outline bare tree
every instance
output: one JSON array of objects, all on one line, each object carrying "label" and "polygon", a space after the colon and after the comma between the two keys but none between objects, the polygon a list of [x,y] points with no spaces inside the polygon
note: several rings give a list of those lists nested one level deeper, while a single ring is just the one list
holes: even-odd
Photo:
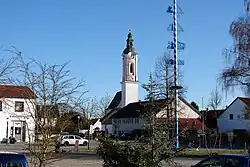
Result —
[{"label": "bare tree", "polygon": [[[9,57],[1,56],[0,61],[0,84],[10,84],[12,81],[12,79],[14,71],[16,71],[18,67],[18,64],[17,64],[19,57],[20,56],[15,54]],[[0,49],[1,50],[5,50],[2,46]],[[11,47],[11,49],[16,49],[13,47]],[[2,52],[5,53],[9,53],[7,52]]]},{"label": "bare tree", "polygon": [[[20,84],[28,86],[36,96],[36,99],[28,99],[26,103],[29,104],[28,112],[29,118],[33,121],[34,126],[26,128],[29,130],[29,140],[27,148],[31,156],[32,165],[35,166],[42,167],[47,166],[50,161],[53,157],[54,153],[54,147],[52,147],[55,142],[52,136],[55,132],[55,125],[57,125],[56,129],[60,129],[61,132],[67,127],[71,120],[71,118],[61,114],[58,106],[61,104],[65,104],[70,105],[73,110],[75,106],[75,99],[82,98],[87,92],[84,88],[85,85],[84,80],[77,81],[75,77],[71,77],[70,70],[67,69],[69,62],[67,62],[61,65],[44,63],[39,62],[32,58],[30,61],[25,61],[20,54],[20,52],[14,52],[20,57],[19,62],[19,72],[23,78],[19,78],[16,82],[16,84]],[[23,92],[25,94],[30,93],[28,92]],[[58,121],[62,122],[58,125]]]},{"label": "bare tree", "polygon": [[[208,107],[212,108],[214,110],[212,114],[214,114],[209,116],[213,118],[209,118],[212,119],[216,121],[216,126],[217,128],[215,129],[214,130],[215,133],[210,134],[210,140],[209,140],[211,144],[212,139],[214,139],[214,148],[215,148],[218,141],[219,134],[218,130],[218,120],[217,122],[218,112],[216,111],[220,106],[222,101],[222,97],[221,92],[218,90],[217,85],[215,89],[215,90],[212,91],[210,95],[210,98],[208,102]],[[207,113],[206,111],[202,111],[202,117],[203,123],[206,123],[207,121]],[[205,142],[207,148],[207,139],[205,136]]]},{"label": "bare tree", "polygon": [[250,32],[249,34],[250,27],[250,23],[249,6],[250,2],[247,0],[246,2],[245,0],[246,13],[245,15],[240,17],[236,20],[232,22],[230,26],[229,31],[233,39],[234,43],[230,49],[225,49],[225,51],[223,52],[226,56],[227,60],[228,60],[227,65],[222,71],[220,75],[220,80],[222,84],[224,89],[227,91],[237,87],[241,88],[245,94],[249,96],[250,92],[250,53]]},{"label": "bare tree", "polygon": [[106,115],[106,111],[112,99],[112,98],[107,92],[105,95],[98,100],[97,101],[97,102],[96,106],[97,104],[97,109],[99,114],[98,115],[102,117],[105,115]]},{"label": "bare tree", "polygon": [[222,100],[222,96],[217,87],[217,85],[215,89],[215,90],[212,91],[210,95],[210,100],[209,98],[208,106],[212,108],[214,110],[218,109],[221,104]]},{"label": "bare tree", "polygon": [[[172,62],[170,58],[170,54],[165,53],[163,56],[158,57],[155,63],[155,73],[154,71],[155,80],[157,81],[159,89],[158,92],[157,96],[161,98],[168,98],[173,96],[173,90],[171,90],[171,88],[174,84],[174,68],[172,64]],[[179,83],[181,83],[183,84],[183,80],[184,76],[182,71],[179,68]],[[187,91],[187,87],[182,84],[183,88],[180,92],[180,94],[185,95],[185,94]]]}]

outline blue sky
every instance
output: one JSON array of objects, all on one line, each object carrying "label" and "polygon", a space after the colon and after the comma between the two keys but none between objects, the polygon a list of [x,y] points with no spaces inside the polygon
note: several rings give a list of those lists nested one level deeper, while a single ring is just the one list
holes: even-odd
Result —
[{"label": "blue sky", "polygon": [[[48,0],[38,1],[28,0],[24,1],[12,0],[2,1],[0,7],[0,19],[1,23],[0,34],[0,44],[5,47],[16,46],[27,57],[34,57],[38,60],[45,61],[52,63],[63,63],[71,59],[70,69],[73,75],[79,78],[85,78],[87,86],[90,91],[88,96],[94,96],[98,97],[102,96],[106,93],[113,95],[116,91],[120,90],[121,72],[121,54],[125,46],[125,41],[129,28],[131,28],[135,39],[135,46],[139,54],[139,79],[141,83],[146,83],[148,79],[148,74],[153,68],[155,59],[166,51],[166,45],[172,38],[171,34],[167,30],[168,25],[172,22],[172,17],[165,12],[168,6],[172,4],[172,0],[159,0],[155,1],[145,0],[76,0],[72,1],[66,0]],[[180,34],[179,39],[187,44],[186,49],[180,53],[180,59],[184,60],[186,64],[182,67],[185,76],[184,81],[188,88],[187,101],[196,101],[200,106],[202,97],[204,97],[204,105],[205,107],[211,91],[215,88],[217,75],[225,64],[224,57],[221,50],[231,46],[233,42],[228,32],[230,23],[244,12],[243,0],[179,0],[179,5],[185,13],[180,18],[180,24],[184,28],[184,32]],[[228,97],[222,101],[226,105],[237,96],[242,94],[237,91],[226,96]],[[139,97],[144,98],[145,94],[141,88]]]}]

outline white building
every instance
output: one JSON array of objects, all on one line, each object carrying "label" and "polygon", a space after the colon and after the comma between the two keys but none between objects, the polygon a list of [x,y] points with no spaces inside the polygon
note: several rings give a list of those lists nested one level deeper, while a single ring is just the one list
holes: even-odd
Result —
[{"label": "white building", "polygon": [[4,85],[0,85],[0,141],[4,138],[8,138],[12,135],[16,140],[18,142],[28,142],[30,137],[32,136],[32,140],[33,140],[35,127],[35,123],[34,119],[35,113],[35,106],[36,108],[35,101],[35,95],[28,87],[24,86]]},{"label": "white building", "polygon": [[[129,32],[126,43],[127,43],[126,47],[122,54],[122,74],[121,91],[117,92],[106,111],[107,113],[101,120],[103,124],[110,128],[108,128],[109,133],[130,132],[136,129],[143,129],[145,122],[144,118],[141,118],[140,113],[142,109],[140,106],[148,101],[143,102],[139,101],[138,80],[138,55],[133,45],[134,40],[131,32]],[[195,110],[186,100],[179,96],[180,119],[184,119],[188,118],[190,120],[201,122],[198,120],[199,116],[198,111]],[[163,110],[156,115],[160,118],[167,119],[165,113],[167,111]],[[167,100],[163,100],[165,107],[169,103]],[[112,128],[109,126],[112,125]]]},{"label": "white building", "polygon": [[101,131],[102,129],[102,124],[99,118],[97,119],[93,119],[91,120],[91,124],[89,128],[90,130],[90,134],[92,134],[96,131]]},{"label": "white building", "polygon": [[[146,107],[149,102],[150,101],[141,101],[137,102],[131,103],[124,107],[120,109],[110,117],[112,119],[113,129],[113,134],[119,134],[124,132],[131,133],[135,130],[141,130],[146,128],[147,120],[148,118],[143,116],[143,113],[147,112],[148,108]],[[185,128],[186,126],[191,127],[193,122],[198,130],[202,128],[202,124],[199,118],[199,112],[188,103],[184,98],[180,97],[179,98],[179,111],[178,109],[179,117],[179,129],[181,130]],[[156,100],[155,103],[163,108],[156,116],[158,122],[166,124],[167,120],[167,112],[166,108],[169,103],[167,99],[164,99],[160,100]],[[170,120],[174,118],[174,114],[172,114]],[[172,113],[174,113],[173,109]]]},{"label": "white building", "polygon": [[232,132],[235,130],[244,130],[250,132],[250,119],[249,115],[250,103],[250,98],[238,97],[225,109],[225,111],[217,118],[218,124],[218,128],[220,132]]}]

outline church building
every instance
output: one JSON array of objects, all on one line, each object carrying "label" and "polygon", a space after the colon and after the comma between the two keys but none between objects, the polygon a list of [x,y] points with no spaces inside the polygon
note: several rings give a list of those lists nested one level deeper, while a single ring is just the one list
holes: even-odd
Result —
[{"label": "church building", "polygon": [[[127,34],[126,47],[122,53],[122,71],[121,90],[116,93],[113,99],[110,104],[106,110],[106,114],[101,120],[103,126],[102,130],[108,130],[109,134],[113,134],[130,133],[134,130],[143,129],[145,124],[145,118],[141,118],[141,114],[145,109],[145,105],[149,101],[139,101],[139,93],[138,70],[138,54],[134,46],[134,40],[131,31]],[[199,114],[197,110],[192,107],[183,97],[179,97],[179,104],[182,109],[183,114],[179,114],[180,121],[187,123],[186,117],[191,121],[199,122],[198,123],[199,128],[201,128],[201,123],[198,118],[199,118]],[[166,122],[166,114],[164,117],[161,113],[166,113],[166,109],[165,111],[160,111],[159,113],[161,121]],[[169,100],[162,99],[158,102],[166,106],[169,105]]]}]

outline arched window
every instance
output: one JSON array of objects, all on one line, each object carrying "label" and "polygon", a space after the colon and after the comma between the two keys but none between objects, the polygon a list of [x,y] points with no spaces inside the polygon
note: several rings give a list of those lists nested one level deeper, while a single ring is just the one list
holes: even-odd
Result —
[{"label": "arched window", "polygon": [[134,76],[134,63],[130,63],[130,74],[131,72]]}]

